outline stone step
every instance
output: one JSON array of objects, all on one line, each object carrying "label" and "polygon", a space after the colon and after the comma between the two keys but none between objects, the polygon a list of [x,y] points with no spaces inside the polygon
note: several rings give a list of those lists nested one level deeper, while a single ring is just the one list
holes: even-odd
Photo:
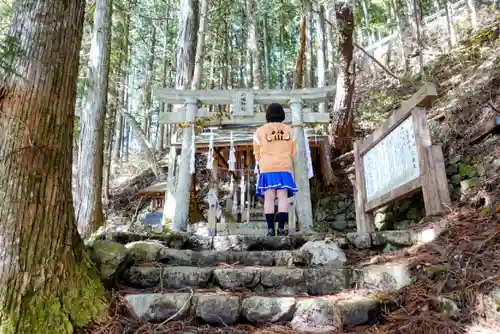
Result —
[{"label": "stone step", "polygon": [[[96,235],[93,240],[111,240],[120,243],[125,244],[136,241],[151,240],[157,240],[169,248],[180,249],[227,251],[246,251],[269,250],[290,250],[299,248],[308,241],[314,240],[333,239],[340,247],[345,248],[350,247],[360,249],[368,249],[372,248],[381,249],[389,245],[398,248],[412,246],[418,241],[422,239],[422,234],[418,234],[412,231],[384,231],[370,233],[354,232],[346,233],[345,236],[335,236],[317,233],[311,234],[305,234],[297,233],[283,237],[273,237],[250,235],[245,236],[241,235],[233,235],[209,237],[185,233],[142,234],[127,232],[113,232]],[[436,233],[426,233],[435,237]],[[426,240],[431,237],[424,234]],[[92,239],[88,243],[92,244]]]},{"label": "stone step", "polygon": [[215,266],[223,264],[250,266],[286,266],[294,261],[294,251],[287,250],[279,251],[205,251],[180,250],[169,248],[165,248],[158,253],[157,262],[178,266],[197,266],[201,267],[210,266]]},{"label": "stone step", "polygon": [[150,265],[134,266],[126,269],[121,277],[125,284],[135,288],[144,289],[159,287],[166,289],[199,288],[217,287],[224,290],[244,289],[248,291],[257,292],[277,293],[281,295],[311,295],[316,296],[333,294],[346,289],[353,287],[377,291],[381,290],[386,291],[399,289],[411,283],[408,266],[404,263],[387,265],[373,265],[358,269],[322,267],[310,268],[267,267],[247,266],[207,267],[171,266]]},{"label": "stone step", "polygon": [[203,323],[226,326],[238,323],[249,323],[257,326],[267,324],[287,324],[297,331],[319,330],[323,333],[341,332],[343,328],[366,324],[377,323],[380,312],[381,304],[376,297],[367,293],[354,292],[323,297],[311,297],[291,296],[287,297],[265,296],[247,294],[191,291],[193,292],[178,293],[129,294],[125,297],[135,314],[144,321],[158,323],[169,319],[173,321],[187,319],[196,319]]}]

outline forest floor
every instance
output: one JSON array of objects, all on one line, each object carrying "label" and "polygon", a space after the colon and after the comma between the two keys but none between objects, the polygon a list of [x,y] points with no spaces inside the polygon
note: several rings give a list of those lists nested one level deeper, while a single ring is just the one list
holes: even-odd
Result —
[{"label": "forest floor", "polygon": [[[379,324],[345,330],[352,333],[410,333],[414,334],[479,333],[500,333],[499,305],[492,309],[494,302],[493,294],[500,296],[500,175],[496,172],[493,177],[483,180],[477,192],[460,198],[455,202],[447,215],[425,219],[418,225],[419,230],[437,227],[445,231],[431,243],[418,245],[404,250],[364,259],[368,263],[384,263],[407,259],[412,266],[413,284],[392,295],[380,295],[380,298],[397,307],[387,307]],[[414,84],[404,84],[384,79],[374,81],[357,91],[356,109],[361,133],[367,132],[388,116],[402,101],[418,90],[424,80],[437,83],[439,96],[428,116],[434,142],[442,144],[445,156],[466,155],[500,162],[500,136],[491,135],[475,145],[470,145],[470,138],[484,120],[500,114],[500,24],[493,24],[487,28],[472,33],[469,39],[462,42],[449,53],[438,58],[426,67],[425,79],[419,76],[414,78]],[[117,333],[117,328],[128,328],[127,333],[149,334],[166,333],[197,333],[258,333],[263,334],[295,333],[291,328],[279,326],[256,328],[248,326],[216,328],[201,328],[190,322],[172,322],[160,325],[145,324],[133,316],[119,292],[113,298],[108,323],[88,330],[88,333]],[[139,178],[126,182],[128,195],[124,196],[117,186],[111,199],[123,201],[117,207],[130,206],[137,201],[132,193],[144,183]],[[443,301],[451,301],[452,308],[443,313]]]}]

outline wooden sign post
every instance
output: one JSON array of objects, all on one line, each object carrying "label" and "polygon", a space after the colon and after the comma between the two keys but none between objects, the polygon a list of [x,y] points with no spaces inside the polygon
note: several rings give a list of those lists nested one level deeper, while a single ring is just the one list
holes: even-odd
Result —
[{"label": "wooden sign post", "polygon": [[373,211],[398,199],[410,196],[422,190],[425,206],[426,215],[434,215],[444,212],[451,203],[448,187],[441,145],[432,145],[427,120],[426,109],[437,96],[436,89],[433,84],[426,84],[408,100],[403,102],[401,107],[371,135],[362,140],[358,140],[354,145],[355,169],[356,173],[355,192],[356,220],[358,232],[371,232],[375,230]]}]

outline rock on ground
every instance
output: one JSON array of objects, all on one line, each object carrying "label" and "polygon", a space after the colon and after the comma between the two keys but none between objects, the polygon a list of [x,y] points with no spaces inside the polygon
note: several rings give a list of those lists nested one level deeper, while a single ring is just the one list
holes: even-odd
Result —
[{"label": "rock on ground", "polygon": [[292,319],[296,303],[295,298],[291,297],[269,297],[253,296],[246,299],[242,302],[242,314],[250,323],[259,324],[267,323],[286,322]]},{"label": "rock on ground", "polygon": [[140,261],[146,262],[150,262],[157,261],[159,257],[161,251],[168,248],[156,241],[138,241],[129,243],[125,247]]},{"label": "rock on ground", "polygon": [[129,256],[129,252],[125,246],[116,242],[108,240],[95,240],[90,246],[90,252],[92,260],[97,264],[100,274],[102,280],[106,281],[111,279],[122,267]]},{"label": "rock on ground", "polygon": [[348,261],[344,253],[337,244],[337,243],[332,240],[321,240],[319,241],[309,241],[302,246],[296,253],[298,256],[302,257],[309,266],[328,266],[340,268]]}]

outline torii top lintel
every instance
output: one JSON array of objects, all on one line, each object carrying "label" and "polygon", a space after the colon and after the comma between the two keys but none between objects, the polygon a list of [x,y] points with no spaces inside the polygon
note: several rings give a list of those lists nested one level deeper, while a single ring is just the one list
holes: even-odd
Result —
[{"label": "torii top lintel", "polygon": [[[266,122],[264,113],[255,112],[254,104],[269,104],[275,102],[283,104],[293,103],[297,104],[326,102],[327,98],[335,93],[335,86],[328,86],[319,88],[292,90],[272,90],[268,89],[258,90],[180,90],[162,88],[155,90],[155,95],[165,103],[172,104],[188,104],[193,105],[199,102],[206,105],[232,105],[231,119],[214,120],[218,117],[215,113],[210,113],[205,109],[199,109],[195,106],[196,110],[192,116],[194,119],[187,121],[193,121],[197,118],[204,117],[210,119],[209,123],[218,124],[261,124]],[[300,107],[300,123],[329,123],[329,116],[327,113],[307,112]],[[186,110],[178,110],[177,112],[171,113],[162,112],[160,116],[160,122],[163,124],[173,124],[183,122],[187,120]],[[285,122],[287,123],[292,122],[292,113],[287,112]]]},{"label": "torii top lintel", "polygon": [[226,90],[181,90],[164,88],[160,88],[155,91],[155,95],[164,102],[170,104],[184,104],[187,99],[195,99],[204,104],[211,105],[219,105],[232,104],[236,96],[244,95],[251,98],[255,104],[269,104],[275,102],[284,104],[289,103],[292,98],[299,99],[306,103],[317,103],[324,102],[327,98],[335,93],[335,86],[326,86],[326,87],[302,89],[290,90],[273,90],[269,89],[255,90],[248,89]]}]

